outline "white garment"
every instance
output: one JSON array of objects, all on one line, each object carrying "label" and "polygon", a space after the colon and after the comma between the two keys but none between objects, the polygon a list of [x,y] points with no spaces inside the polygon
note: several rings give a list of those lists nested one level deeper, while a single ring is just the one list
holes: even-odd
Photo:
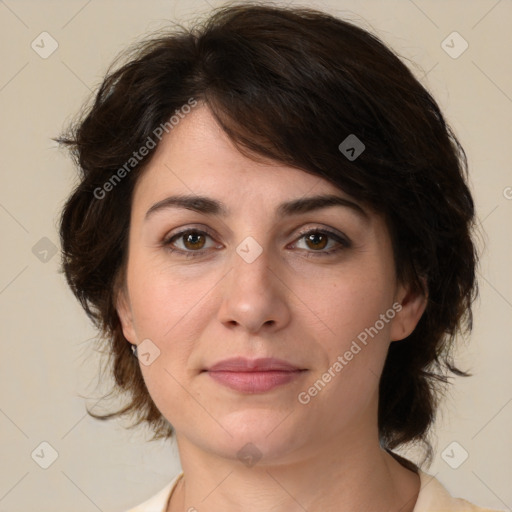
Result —
[{"label": "white garment", "polygon": [[[453,498],[439,481],[434,477],[421,471],[419,473],[421,486],[415,507],[413,512],[499,512],[489,509],[479,507],[459,498]],[[174,479],[155,495],[143,503],[126,512],[166,512],[167,506],[172,492],[183,472],[180,472]]]}]

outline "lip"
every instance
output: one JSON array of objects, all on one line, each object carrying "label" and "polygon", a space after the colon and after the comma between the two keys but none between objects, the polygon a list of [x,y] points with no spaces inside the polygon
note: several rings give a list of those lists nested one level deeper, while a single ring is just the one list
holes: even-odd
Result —
[{"label": "lip", "polygon": [[265,358],[251,359],[240,357],[234,357],[219,362],[206,369],[206,371],[220,371],[243,372],[285,371],[295,371],[300,370],[300,368],[284,360],[270,357]]},{"label": "lip", "polygon": [[266,392],[295,380],[306,371],[284,360],[273,358],[248,359],[241,357],[235,357],[218,362],[209,368],[204,370],[215,381],[236,391],[247,393],[259,393]]}]

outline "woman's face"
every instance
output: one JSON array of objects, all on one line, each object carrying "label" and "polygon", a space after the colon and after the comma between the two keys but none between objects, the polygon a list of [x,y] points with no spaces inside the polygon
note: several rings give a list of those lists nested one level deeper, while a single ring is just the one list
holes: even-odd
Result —
[{"label": "woman's face", "polygon": [[[176,430],[178,441],[191,443],[203,450],[233,459],[242,457],[248,442],[263,460],[291,460],[326,447],[336,437],[346,440],[377,435],[377,403],[379,379],[390,341],[403,338],[413,330],[423,310],[423,302],[397,283],[389,234],[381,218],[320,177],[282,165],[257,163],[241,155],[218,127],[206,106],[198,106],[164,137],[146,171],[137,182],[132,203],[126,288],[117,304],[126,339],[139,345],[140,366],[148,389],[157,407]],[[286,361],[298,371],[206,371],[215,364],[234,356],[248,359],[275,358]],[[339,204],[321,205],[321,200],[307,201],[326,194],[340,198]],[[187,196],[193,201],[187,209],[169,200],[170,196]]]}]

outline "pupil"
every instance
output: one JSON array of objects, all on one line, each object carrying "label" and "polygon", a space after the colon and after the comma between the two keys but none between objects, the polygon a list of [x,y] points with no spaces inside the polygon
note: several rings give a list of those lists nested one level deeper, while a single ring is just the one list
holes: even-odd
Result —
[{"label": "pupil", "polygon": [[315,242],[315,239],[322,238],[324,243],[320,242],[321,246],[321,249],[325,247],[326,236],[325,238],[322,234],[316,233],[314,233],[309,235],[308,240],[311,242],[313,242],[313,245],[318,245],[318,242]]},{"label": "pupil", "polygon": [[199,240],[194,241],[194,239],[199,239],[203,236],[202,235],[195,233],[197,234],[189,234],[186,238],[186,243],[188,243],[194,247],[192,248],[197,248],[198,243],[201,245],[200,242],[197,241]]}]

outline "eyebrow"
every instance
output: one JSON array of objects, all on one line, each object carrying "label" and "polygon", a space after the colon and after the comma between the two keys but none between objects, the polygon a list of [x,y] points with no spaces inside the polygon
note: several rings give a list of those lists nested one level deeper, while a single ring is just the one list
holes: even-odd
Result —
[{"label": "eyebrow", "polygon": [[[332,194],[319,195],[296,199],[281,204],[277,207],[276,214],[279,217],[287,217],[335,206],[349,208],[364,220],[368,220],[369,217],[367,213],[361,206],[354,202],[339,196]],[[193,195],[172,195],[152,205],[145,214],[145,220],[147,220],[156,212],[173,208],[179,208],[191,210],[200,213],[208,215],[214,215],[225,217],[229,216],[229,210],[224,203],[215,199],[203,196]]]}]

